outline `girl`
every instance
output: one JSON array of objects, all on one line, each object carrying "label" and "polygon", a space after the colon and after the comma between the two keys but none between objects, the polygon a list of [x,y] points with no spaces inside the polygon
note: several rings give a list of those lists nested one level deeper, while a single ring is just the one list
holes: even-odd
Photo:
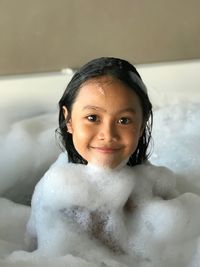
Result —
[{"label": "girl", "polygon": [[[149,199],[154,195],[164,198],[171,198],[175,193],[175,184],[171,172],[163,168],[156,167],[147,162],[149,155],[148,147],[151,140],[152,120],[152,106],[148,96],[146,87],[134,66],[122,59],[105,57],[92,60],[75,73],[67,87],[59,103],[59,131],[64,151],[36,186],[32,201],[32,207],[31,216],[28,223],[27,230],[29,241],[39,253],[56,256],[71,253],[78,255],[95,247],[108,250],[120,254],[129,253],[131,241],[129,237],[131,217],[139,204]],[[163,179],[164,175],[168,179]]]},{"label": "girl", "polygon": [[[147,149],[151,138],[152,118],[152,106],[148,98],[147,90],[136,69],[131,64],[124,60],[113,58],[100,58],[91,61],[81,68],[73,77],[62,97],[59,103],[60,109],[59,120],[59,124],[64,146],[68,152],[69,162],[85,164],[89,161],[87,155],[83,154],[76,145],[77,131],[81,134],[86,134],[82,137],[85,143],[86,137],[90,131],[90,127],[82,128],[85,125],[79,121],[76,115],[85,116],[90,126],[98,125],[101,130],[100,134],[104,135],[104,125],[109,128],[105,129],[112,136],[108,137],[112,139],[104,142],[117,143],[117,135],[120,135],[119,140],[131,142],[127,144],[128,148],[127,153],[124,155],[121,150],[117,151],[124,156],[123,160],[128,161],[128,165],[132,166],[143,163],[148,158]],[[101,116],[105,114],[109,116],[106,124],[101,124]],[[110,156],[118,153],[109,153]],[[99,104],[99,101],[104,102]],[[107,111],[108,106],[110,110]],[[112,140],[114,137],[114,142]]]}]

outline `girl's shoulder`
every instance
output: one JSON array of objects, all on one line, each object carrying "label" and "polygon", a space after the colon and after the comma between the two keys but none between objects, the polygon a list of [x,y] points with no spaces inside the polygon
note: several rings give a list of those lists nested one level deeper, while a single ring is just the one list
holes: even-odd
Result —
[{"label": "girl's shoulder", "polygon": [[139,173],[146,176],[147,177],[152,178],[154,177],[155,179],[161,176],[164,177],[168,176],[173,177],[175,176],[174,172],[172,170],[165,166],[157,165],[152,164],[150,161],[147,161],[139,165],[134,166],[134,172]]},{"label": "girl's shoulder", "polygon": [[59,182],[58,180],[65,175],[63,174],[66,173],[66,166],[68,165],[68,161],[67,156],[64,152],[62,153],[61,153],[55,161],[44,174],[40,179],[36,185],[35,187],[34,194],[37,192],[41,192],[45,190],[46,190],[46,188],[50,189],[50,187],[53,187],[55,183]]},{"label": "girl's shoulder", "polygon": [[80,172],[83,168],[84,167],[80,164],[70,163],[68,161],[68,157],[66,153],[62,152],[58,157],[55,162],[51,165],[47,171],[41,179],[41,181],[43,180],[46,182],[50,182],[50,180],[53,184],[57,183],[59,184],[63,179],[66,180],[66,178],[69,179],[71,179],[72,175],[74,180],[74,176],[77,177],[76,173],[80,173]]},{"label": "girl's shoulder", "polygon": [[136,179],[136,184],[138,184],[138,187],[144,187],[148,184],[152,191],[154,195],[161,196],[164,198],[170,198],[177,195],[178,193],[176,187],[176,174],[170,169],[164,166],[158,166],[153,164],[149,161],[146,162],[140,165],[138,165],[133,168]]},{"label": "girl's shoulder", "polygon": [[46,205],[50,203],[58,202],[66,198],[66,192],[72,192],[76,192],[78,187],[82,181],[82,176],[80,175],[80,171],[83,171],[83,166],[80,166],[80,164],[68,163],[68,159],[66,153],[61,153],[58,157],[56,161],[51,165],[44,175],[40,180],[35,187],[34,193],[33,195],[32,202],[35,203],[41,202]]},{"label": "girl's shoulder", "polygon": [[61,166],[66,166],[67,163],[68,165],[68,157],[66,153],[65,152],[61,152],[63,153],[60,153],[56,160],[49,168],[49,170],[56,168],[63,167]]}]

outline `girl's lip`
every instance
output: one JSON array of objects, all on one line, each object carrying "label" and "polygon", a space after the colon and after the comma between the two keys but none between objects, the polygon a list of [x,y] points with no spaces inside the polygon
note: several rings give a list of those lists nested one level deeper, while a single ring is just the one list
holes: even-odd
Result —
[{"label": "girl's lip", "polygon": [[99,151],[103,153],[112,153],[117,151],[121,149],[119,148],[105,147],[91,147],[94,149]]}]

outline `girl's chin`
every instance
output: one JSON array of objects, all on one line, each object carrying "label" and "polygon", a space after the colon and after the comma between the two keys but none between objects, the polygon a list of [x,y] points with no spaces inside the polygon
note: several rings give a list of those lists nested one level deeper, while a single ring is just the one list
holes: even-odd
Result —
[{"label": "girl's chin", "polygon": [[127,163],[129,159],[126,159],[120,162],[108,162],[96,161],[98,160],[94,161],[88,162],[88,165],[91,166],[92,166],[103,169],[116,170],[123,168]]}]

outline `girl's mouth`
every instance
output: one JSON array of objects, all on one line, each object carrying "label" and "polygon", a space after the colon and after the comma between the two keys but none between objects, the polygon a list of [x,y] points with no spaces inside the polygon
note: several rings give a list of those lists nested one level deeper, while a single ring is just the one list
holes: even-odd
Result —
[{"label": "girl's mouth", "polygon": [[120,148],[106,147],[102,146],[104,147],[91,147],[91,148],[96,150],[97,151],[101,153],[109,153],[107,154],[111,153],[114,153],[120,150]]}]

